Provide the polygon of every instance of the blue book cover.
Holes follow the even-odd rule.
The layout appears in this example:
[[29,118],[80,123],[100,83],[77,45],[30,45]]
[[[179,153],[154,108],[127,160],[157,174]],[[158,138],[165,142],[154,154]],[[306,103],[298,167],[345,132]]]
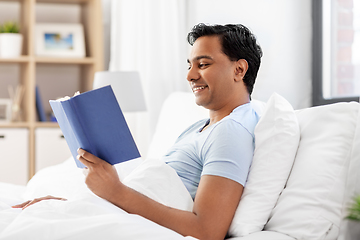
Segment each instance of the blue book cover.
[[81,148],[89,152],[113,165],[122,162],[140,157],[140,154],[135,143],[119,105],[110,85],[101,88],[89,91],[65,100],[49,100],[55,116],[76,163],[79,168],[85,167],[81,162],[76,159],[77,153],[77,149]]
[[37,112],[39,120],[40,121],[47,121],[45,111],[43,106],[41,97],[39,88],[37,85],[35,89],[36,100],[36,104]]

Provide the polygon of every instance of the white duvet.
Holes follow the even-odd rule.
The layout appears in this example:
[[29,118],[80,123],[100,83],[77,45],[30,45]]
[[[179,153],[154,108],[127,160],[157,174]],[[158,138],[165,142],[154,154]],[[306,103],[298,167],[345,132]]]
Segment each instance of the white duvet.
[[[114,239],[195,239],[191,237],[184,237],[171,230],[165,228],[138,215],[129,214],[90,192],[84,183],[84,176],[81,170],[76,167],[72,159],[69,159],[62,164],[47,168],[38,172],[29,182],[27,186],[22,186],[0,183],[0,240],[17,239],[35,239],[39,240],[60,239],[105,239],[109,240]],[[174,170],[158,160],[150,160],[142,161],[138,159],[118,165],[117,169],[120,177],[125,184],[155,200],[171,207],[191,211],[193,204],[191,197]],[[24,210],[11,208],[11,206],[41,196],[51,195],[68,199],[67,201],[51,200],[42,201],[29,207]]]

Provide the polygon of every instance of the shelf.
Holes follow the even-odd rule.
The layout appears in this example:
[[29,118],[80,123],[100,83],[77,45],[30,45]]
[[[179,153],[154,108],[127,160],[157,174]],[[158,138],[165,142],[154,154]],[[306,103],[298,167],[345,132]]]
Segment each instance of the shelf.
[[35,124],[35,128],[45,127],[48,128],[59,128],[59,126],[57,122],[36,122]]
[[0,128],[29,128],[30,126],[33,127],[37,128],[41,127],[52,128],[59,128],[59,126],[57,122],[52,122],[48,121],[50,122],[36,122],[31,124],[27,122],[0,122]]
[[19,56],[21,57],[13,58],[0,58],[0,63],[26,63],[30,61],[30,57],[28,56]]
[[73,4],[86,3],[92,1],[90,0],[36,0],[37,3],[61,3],[70,4],[75,3]]
[[[8,122],[0,123],[0,129],[11,128],[27,128],[29,134],[28,141],[28,149],[29,177],[31,178],[35,173],[38,156],[36,152],[36,135],[35,131],[40,128],[48,128],[52,130],[59,129],[58,122],[41,122],[37,120],[36,99],[36,94],[34,90],[37,85],[42,89],[42,100],[46,100],[55,96],[63,96],[62,92],[67,92],[69,88],[75,88],[83,92],[92,89],[92,84],[95,72],[99,71],[103,71],[103,37],[101,0],[0,0],[0,2],[20,3],[15,6],[17,10],[12,13],[18,20],[21,27],[21,32],[23,35],[23,55],[15,58],[0,58],[0,66],[8,72],[0,73],[0,89],[3,96],[7,96],[7,86],[10,82],[13,85],[22,84],[25,89],[21,106],[24,122]],[[36,40],[34,34],[35,27],[38,22],[50,22],[69,23],[65,16],[61,17],[57,16],[54,18],[47,13],[41,12],[42,6],[53,10],[62,7],[76,9],[76,23],[81,23],[84,27],[84,37],[86,53],[88,57],[80,58],[37,56],[34,47]],[[8,10],[2,8],[0,14],[2,14]],[[60,6],[66,4],[79,6]],[[52,20],[58,18],[63,20],[57,21]]]
[[27,122],[1,122],[0,124],[0,128],[26,128],[30,127],[30,124]]
[[39,57],[19,56],[21,57],[13,58],[0,58],[0,63],[27,63],[31,61],[35,61],[37,63],[41,63],[60,64],[79,64],[86,65],[93,64],[95,63],[95,59],[91,57],[81,58],[68,58],[48,57]]
[[0,2],[21,2],[24,0],[0,0]]
[[35,62],[38,63],[46,63],[65,64],[93,64],[95,63],[95,59],[90,57],[84,58],[67,58],[49,57],[35,57]]
[[[35,0],[36,3],[48,3],[67,4],[78,4],[91,2],[93,0]],[[20,3],[25,1],[27,0],[0,0],[0,2],[20,2]]]

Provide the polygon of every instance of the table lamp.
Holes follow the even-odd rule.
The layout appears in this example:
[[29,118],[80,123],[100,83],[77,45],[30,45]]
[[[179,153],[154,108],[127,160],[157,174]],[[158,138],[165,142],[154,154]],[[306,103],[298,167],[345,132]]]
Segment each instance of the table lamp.
[[111,85],[118,102],[123,112],[130,112],[145,111],[146,109],[145,101],[141,83],[139,73],[134,71],[103,71],[101,72],[96,72],[95,75],[93,85],[93,89],[99,88],[104,86]]

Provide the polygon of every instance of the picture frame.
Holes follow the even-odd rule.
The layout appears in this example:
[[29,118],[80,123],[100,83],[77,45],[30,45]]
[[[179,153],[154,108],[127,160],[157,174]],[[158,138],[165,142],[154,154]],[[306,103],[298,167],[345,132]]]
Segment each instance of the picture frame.
[[35,52],[37,56],[54,57],[67,57],[82,58],[86,56],[85,51],[85,46],[83,24],[64,24],[44,23],[40,23],[35,25]]
[[12,109],[11,110],[12,105],[12,101],[9,99],[0,99],[0,122],[4,123],[5,122],[9,122],[11,121],[11,117]]

